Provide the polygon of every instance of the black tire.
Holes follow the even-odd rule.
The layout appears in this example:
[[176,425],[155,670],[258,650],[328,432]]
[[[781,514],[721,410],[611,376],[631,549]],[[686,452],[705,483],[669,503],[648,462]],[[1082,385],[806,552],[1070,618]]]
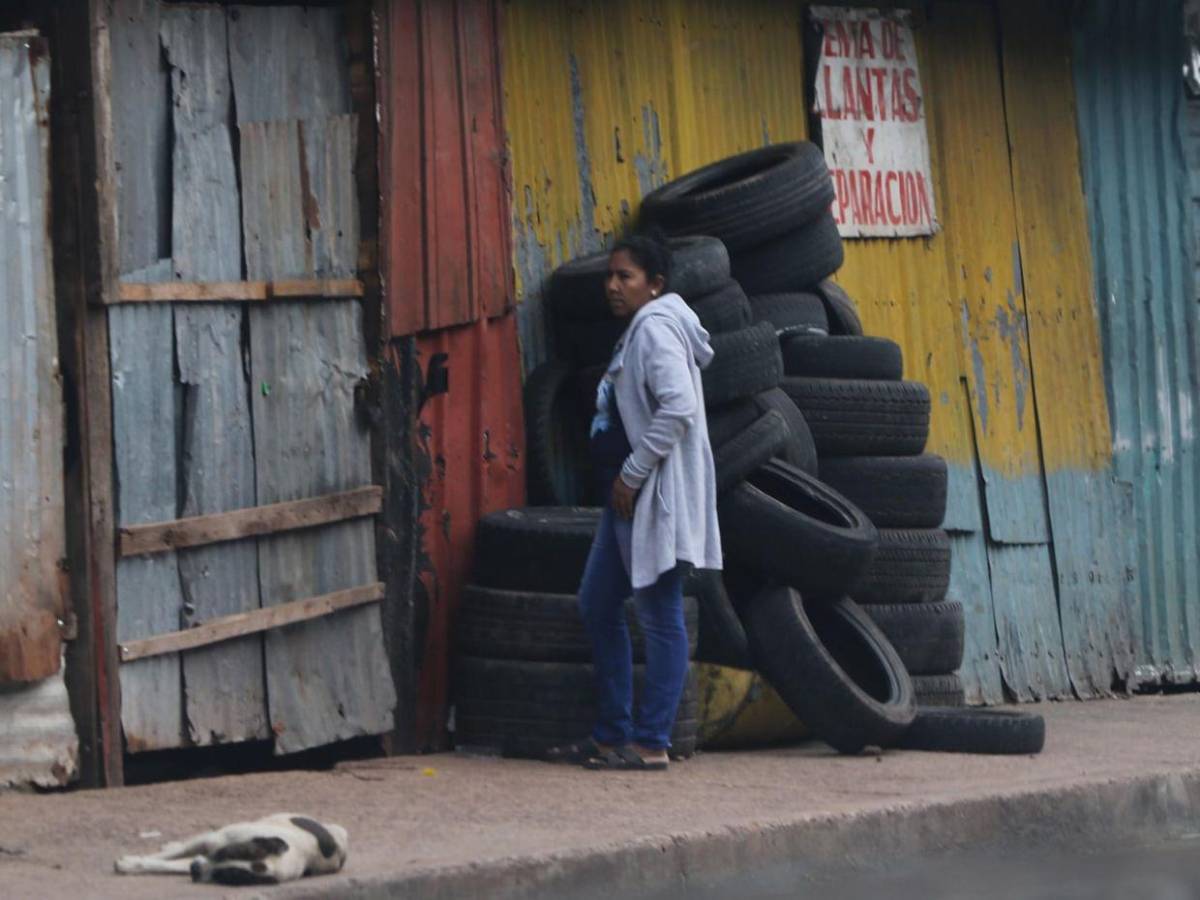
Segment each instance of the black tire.
[[750,304],[741,286],[735,281],[731,280],[719,288],[694,300],[691,305],[704,328],[712,334],[720,334],[741,330],[752,324]]
[[609,318],[586,322],[563,320],[557,325],[558,343],[563,358],[578,368],[606,366],[611,359],[614,347],[629,325],[629,319]]
[[776,457],[810,475],[814,476],[818,475],[818,456],[811,432],[803,415],[791,399],[779,387],[756,395],[754,401],[761,411],[775,410],[782,415],[787,425],[789,434],[788,438]]
[[772,587],[761,592],[741,611],[751,649],[765,677],[802,722],[841,753],[857,753],[867,746],[893,746],[915,717],[913,686],[896,652],[866,614],[849,599],[816,602],[804,601],[795,589]]
[[[458,651],[463,655],[535,661],[568,662],[589,662],[592,657],[591,644],[580,614],[578,595],[503,590],[472,585],[465,588],[455,630]],[[698,644],[699,619],[696,597],[684,596],[684,618],[691,658]],[[644,644],[631,597],[626,603],[626,620],[629,625],[635,662],[644,661]]]
[[953,673],[961,667],[963,661],[965,628],[962,604],[948,601],[919,604],[882,604],[863,607],[893,645],[910,675],[929,675]]
[[864,380],[787,377],[780,384],[800,409],[808,423],[821,456],[917,455],[922,453],[928,438],[930,414],[930,396],[927,387],[919,382],[903,381],[896,382]]
[[733,156],[695,170],[645,195],[640,211],[644,221],[655,223],[672,234],[707,234],[721,239],[730,250],[753,245],[805,224],[827,209],[835,197],[832,181],[821,149],[813,144],[805,142],[773,145]]
[[605,279],[607,274],[610,254],[607,250],[572,259],[555,269],[550,278],[548,293],[551,310],[556,319],[580,322],[601,321],[612,317],[605,290]]
[[753,322],[769,322],[776,328],[777,337],[796,334],[828,334],[828,322],[823,303],[816,295],[803,293],[781,293],[777,294],[760,294],[750,298],[749,303]]
[[758,575],[798,589],[813,597],[841,596],[869,565],[878,541],[877,531],[864,514],[839,494],[811,476],[778,460],[770,461],[751,474],[746,481],[726,493],[719,501],[720,524],[726,554]]
[[862,335],[864,330],[854,302],[841,287],[830,279],[824,279],[812,289],[824,302],[829,322],[829,334],[834,335]]
[[603,510],[586,507],[531,507],[506,510],[489,514],[480,520],[476,535],[474,582],[480,585],[495,588],[569,594],[577,592],[586,562]]
[[766,412],[744,429],[728,440],[712,447],[713,458],[716,474],[716,486],[718,494],[722,494],[740,483],[755,470],[778,454],[783,448],[789,437],[788,427],[783,417],[779,412],[772,410]]
[[880,337],[795,335],[785,338],[782,343],[785,373],[792,376],[853,379],[868,379],[898,381],[902,378],[903,364],[901,347],[893,341]]
[[726,591],[721,572],[708,570],[695,570],[685,579],[684,590],[688,595],[695,596],[699,609],[698,644],[694,658],[698,661],[744,669],[753,668],[745,631]]
[[717,238],[698,235],[670,238],[671,256],[671,269],[668,290],[679,294],[687,301],[710,294],[730,281],[730,259],[724,244]]
[[860,603],[875,604],[929,603],[944,600],[949,587],[951,556],[948,534],[940,529],[878,529],[878,548],[872,560],[849,590],[850,595]]
[[911,676],[917,705],[923,707],[961,707],[965,705],[965,693],[958,673],[937,675]]
[[[591,663],[563,663],[504,660],[460,656],[456,662],[454,676],[455,702],[455,737],[457,745],[495,749],[506,755],[541,758],[548,747],[581,740],[591,732],[596,712],[594,678]],[[694,675],[689,675],[672,734],[672,757],[689,757],[695,750],[698,725],[698,698]],[[635,666],[635,698],[644,674],[641,666]]]
[[983,754],[1028,755],[1040,753],[1045,744],[1045,722],[1041,715],[1022,712],[971,708],[954,709],[933,707],[919,707],[914,722],[899,739],[897,746],[904,749],[928,751]]
[[832,214],[826,211],[810,222],[793,231],[773,238],[758,245],[741,249],[732,255],[732,275],[751,296],[764,294],[785,293],[805,290],[838,270],[844,261],[844,248]]
[[734,332],[713,335],[710,342],[715,354],[713,360],[702,372],[705,405],[714,407],[756,394],[778,386],[782,377],[782,363],[778,341],[771,326],[765,323]]
[[903,457],[828,457],[820,462],[820,478],[858,505],[879,528],[938,528],[942,523],[946,513],[948,474],[945,460],[936,454]]
[[587,492],[587,471],[579,463],[587,458],[588,433],[586,416],[581,415],[577,402],[578,392],[569,365],[561,361],[551,361],[536,368],[527,378],[524,388],[524,405],[526,420],[526,474],[528,498],[532,505],[570,506],[582,502]]
[[756,402],[756,398],[746,398],[707,410],[706,416],[710,445],[714,448],[730,441],[759,419],[763,411]]

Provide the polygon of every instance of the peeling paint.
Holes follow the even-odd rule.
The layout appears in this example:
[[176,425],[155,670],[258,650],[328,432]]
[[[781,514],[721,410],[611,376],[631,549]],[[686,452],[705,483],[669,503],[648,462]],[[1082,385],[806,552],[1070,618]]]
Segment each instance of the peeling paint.
[[641,108],[644,144],[648,150],[648,154],[640,153],[634,155],[634,164],[637,174],[640,192],[644,196],[667,181],[667,166],[662,157],[663,147],[658,112],[648,103]]
[[599,251],[602,247],[602,241],[596,225],[596,198],[592,177],[592,165],[586,138],[586,114],[583,96],[583,86],[577,56],[570,52],[568,59],[575,145],[576,169],[579,177],[580,201],[580,219],[581,227],[577,237],[578,242],[574,249],[581,255]]
[[1007,295],[1007,309],[1002,307],[996,310],[995,321],[998,337],[1008,345],[1011,361],[1012,383],[1017,419],[1017,431],[1023,430],[1027,396],[1031,386],[1030,372],[1026,359],[1027,320],[1024,311],[1017,304],[1011,290]]
[[979,419],[982,430],[986,432],[988,428],[990,407],[987,389],[987,382],[985,362],[979,346],[978,339],[971,337],[971,332],[969,326],[970,314],[967,301],[961,303],[963,334],[967,343],[971,358],[976,405],[975,412]]

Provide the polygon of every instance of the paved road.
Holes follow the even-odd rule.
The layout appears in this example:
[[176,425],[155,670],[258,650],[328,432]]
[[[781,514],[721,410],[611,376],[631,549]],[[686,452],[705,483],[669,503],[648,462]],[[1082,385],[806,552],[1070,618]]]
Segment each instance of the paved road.
[[715,900],[733,897],[743,900],[792,900],[809,897],[825,900],[1194,900],[1200,896],[1200,834],[1193,834],[1181,839],[1144,848],[1081,852],[1077,854],[1050,854],[1033,850],[970,853],[895,862],[875,870],[835,874],[813,875],[797,867],[783,867],[751,877],[704,884],[689,884],[686,889],[651,895],[657,900]]

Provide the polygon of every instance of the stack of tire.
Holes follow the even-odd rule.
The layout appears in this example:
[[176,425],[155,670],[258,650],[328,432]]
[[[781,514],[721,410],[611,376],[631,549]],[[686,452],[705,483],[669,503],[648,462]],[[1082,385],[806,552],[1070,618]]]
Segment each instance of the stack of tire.
[[[577,591],[600,513],[599,509],[546,507],[508,510],[487,516],[479,523],[473,583],[464,589],[455,629],[456,657],[451,678],[455,701],[454,727],[456,743],[462,749],[540,759],[548,747],[579,741],[590,733],[596,714],[591,649],[578,609]],[[689,757],[696,749],[698,699],[694,673],[684,693],[672,735],[672,756]],[[632,631],[636,690],[645,653],[633,609],[625,610]],[[692,649],[697,646],[697,602],[692,596],[685,597],[685,620]]]
[[[946,505],[946,466],[941,458],[923,453],[929,430],[930,397],[924,384],[903,381],[900,346],[883,338],[865,337],[852,301],[829,277],[843,264],[843,247],[830,209],[835,194],[822,151],[810,143],[774,145],[714,163],[663,186],[643,199],[642,218],[673,235],[703,234],[720,238],[731,255],[731,273],[748,292],[753,321],[774,329],[784,370],[779,400],[794,441],[800,432],[819,457],[791,465],[764,451],[768,424],[722,408],[709,412],[721,497],[720,510],[730,592],[745,628],[752,659],[802,721],[837,749],[853,753],[868,745],[1029,752],[1040,749],[1044,728],[1040,718],[959,711],[950,718],[928,707],[962,705],[962,687],[955,672],[962,663],[964,627],[961,604],[946,601],[950,559],[948,537],[940,528]],[[719,408],[731,398],[707,395],[707,402]]]

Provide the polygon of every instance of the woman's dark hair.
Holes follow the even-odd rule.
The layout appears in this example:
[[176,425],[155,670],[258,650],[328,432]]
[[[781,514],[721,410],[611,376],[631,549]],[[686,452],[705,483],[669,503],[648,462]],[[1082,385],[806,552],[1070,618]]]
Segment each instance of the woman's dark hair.
[[658,228],[649,228],[628,235],[616,242],[611,249],[610,254],[622,250],[627,251],[636,264],[646,272],[649,281],[660,275],[663,279],[665,291],[669,286],[671,273],[672,252],[664,234]]

